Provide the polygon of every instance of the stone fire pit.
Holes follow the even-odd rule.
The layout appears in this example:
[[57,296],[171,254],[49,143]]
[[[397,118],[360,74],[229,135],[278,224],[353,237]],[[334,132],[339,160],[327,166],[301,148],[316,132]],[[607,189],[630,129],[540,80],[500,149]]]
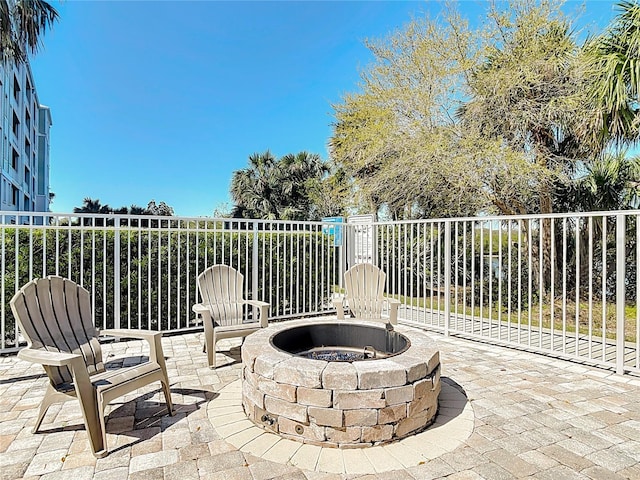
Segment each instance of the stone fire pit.
[[[242,400],[245,413],[256,425],[290,439],[323,446],[353,448],[386,443],[421,431],[435,420],[441,387],[439,353],[433,342],[422,331],[395,325],[391,340],[383,322],[301,320],[272,325],[247,337],[242,348],[243,373]],[[351,352],[362,352],[361,361],[333,361],[333,354],[326,356],[326,348],[337,342]],[[331,332],[339,332],[345,325],[358,326],[348,330],[349,346],[334,339]],[[328,360],[311,358],[317,350]],[[313,328],[317,327],[324,332],[317,335]]]

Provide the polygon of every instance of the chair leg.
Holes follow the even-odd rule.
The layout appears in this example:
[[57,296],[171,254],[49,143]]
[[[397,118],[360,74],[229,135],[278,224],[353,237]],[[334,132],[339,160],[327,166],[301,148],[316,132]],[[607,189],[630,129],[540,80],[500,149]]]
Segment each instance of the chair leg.
[[203,318],[204,323],[205,345],[204,350],[207,354],[207,358],[209,367],[213,369],[215,368],[215,334],[213,326],[209,318]]
[[208,358],[209,366],[212,370],[216,368],[216,345],[217,341],[215,332],[214,331],[212,337],[211,342],[211,346],[207,348],[207,354]]
[[168,377],[167,378],[166,372],[163,372],[163,376],[164,378],[160,380],[162,385],[162,388],[164,393],[165,399],[169,414],[172,416],[174,415],[174,411],[170,393]]
[[40,403],[38,415],[36,419],[36,422],[32,430],[32,433],[36,433],[41,425],[44,418],[49,408],[52,404],[60,402],[61,400],[58,396],[56,391],[48,384],[44,397]]
[[97,401],[98,411],[99,417],[102,436],[103,447],[105,452],[108,452],[107,443],[106,428],[105,411],[104,398],[99,394]]
[[83,356],[78,356],[77,359],[72,360],[72,368],[76,393],[83,415],[85,426],[92,451],[95,457],[102,458],[107,454],[106,435],[104,428],[104,413],[103,404],[104,400],[101,395],[97,395],[97,393],[89,378]]

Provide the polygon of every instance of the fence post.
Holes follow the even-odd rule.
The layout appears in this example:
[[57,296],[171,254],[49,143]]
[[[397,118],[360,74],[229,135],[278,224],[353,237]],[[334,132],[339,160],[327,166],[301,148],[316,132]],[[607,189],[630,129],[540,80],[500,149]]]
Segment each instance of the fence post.
[[451,305],[451,262],[452,258],[451,239],[451,220],[445,220],[445,246],[444,273],[445,277],[444,282],[444,316],[445,314],[444,323],[444,332],[445,336],[449,336]]
[[252,258],[252,289],[251,298],[254,300],[262,300],[258,298],[258,283],[259,279],[258,272],[259,253],[258,230],[258,222],[254,220],[253,225],[253,235]]
[[114,221],[115,228],[114,239],[114,259],[113,257],[114,265],[114,328],[117,329],[121,328],[121,274],[120,263],[121,259],[120,242],[120,218],[116,217]]
[[626,226],[625,222],[626,218],[624,214],[618,214],[616,217],[616,373],[620,374],[624,374],[625,327],[625,314],[626,292],[625,284],[626,274],[625,268],[626,264]]

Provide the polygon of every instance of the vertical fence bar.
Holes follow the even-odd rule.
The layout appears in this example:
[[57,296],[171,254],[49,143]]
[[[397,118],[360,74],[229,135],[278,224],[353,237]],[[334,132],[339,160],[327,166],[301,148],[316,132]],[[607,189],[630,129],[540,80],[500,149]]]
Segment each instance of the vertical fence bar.
[[593,243],[594,239],[593,228],[593,217],[589,217],[588,220],[588,324],[588,358],[593,358],[593,280]]
[[[463,222],[463,249],[462,247],[463,254],[463,279],[462,277],[463,285],[462,313],[463,317],[463,331],[467,333],[467,315],[466,311],[467,299],[467,239],[467,222]],[[471,319],[473,319],[473,313],[471,313]]]
[[120,218],[116,217],[114,221],[115,228],[114,237],[113,262],[114,268],[114,286],[113,290],[114,298],[114,328],[118,329],[121,328],[121,313],[120,309],[121,305],[121,268],[120,261],[121,263],[120,240]]
[[454,238],[455,242],[454,263],[453,278],[455,279],[454,290],[455,291],[454,298],[454,311],[455,325],[454,329],[459,331],[459,287],[458,283],[459,273],[459,228],[460,222],[456,221],[455,224],[455,229]]
[[507,275],[508,279],[507,284],[507,330],[507,341],[511,342],[511,333],[512,311],[512,222],[508,220],[507,226],[508,230],[507,261]]
[[449,336],[450,319],[451,309],[450,301],[451,279],[451,221],[445,221],[445,242],[444,277],[444,312],[445,316],[444,323],[444,330],[445,336]]
[[[4,274],[6,270],[6,247],[5,242],[6,234],[6,230],[4,226],[6,221],[3,215],[2,227],[0,229],[1,238],[0,241],[0,265],[3,273],[0,277],[0,294],[4,300],[5,299],[6,291],[5,292],[6,284],[6,278]],[[7,342],[6,307],[5,308],[6,302],[2,301],[0,307],[1,311],[0,314],[0,332],[2,336],[0,340],[0,348],[7,348]],[[14,330],[13,337],[14,335],[15,346],[18,346],[18,329],[17,322],[14,322]]]
[[550,305],[550,349],[554,351],[555,327],[555,280],[556,258],[555,226],[555,220],[550,218],[550,239],[551,237],[550,254],[551,261],[550,270],[550,293],[549,297]]
[[475,230],[476,228],[473,220],[470,224],[470,231],[471,253],[470,257],[471,267],[470,296],[471,318],[471,322],[470,333],[475,333],[475,285],[476,285],[475,278],[475,253],[475,239],[476,235]]
[[562,271],[562,352],[566,354],[567,310],[567,272],[568,268],[567,257],[567,219],[563,217],[562,236],[562,255],[563,261],[562,263],[564,267]]
[[484,331],[484,294],[485,288],[484,265],[484,259],[485,255],[484,248],[484,222],[480,222],[479,243],[479,266],[480,270],[479,274],[480,276],[479,281],[480,285],[479,294],[479,309],[480,331],[480,335],[483,335]]
[[254,300],[259,300],[258,296],[259,280],[259,264],[258,266],[259,258],[259,238],[258,223],[256,220],[253,224],[253,230],[252,253],[252,287],[251,298]]
[[640,283],[637,279],[640,268],[640,218],[637,214],[635,217],[636,228],[635,233],[636,255],[635,269],[636,273],[636,293],[635,297],[636,311],[636,315],[635,322],[636,320],[635,343],[634,347],[635,349],[635,368],[640,368],[640,308],[637,308],[640,297]]
[[624,375],[625,334],[625,265],[626,253],[625,222],[626,218],[624,214],[618,214],[616,217],[616,323],[616,373]]
[[581,217],[576,217],[575,236],[575,255],[576,261],[575,274],[576,278],[575,293],[575,330],[574,334],[575,338],[574,351],[575,357],[579,356],[579,350],[578,346],[579,340],[580,318],[580,264],[581,266],[580,258],[581,252],[580,231]]
[[601,357],[602,361],[606,361],[607,341],[606,323],[607,307],[607,303],[606,280],[608,272],[607,269],[607,236],[608,232],[607,221],[607,217],[603,215],[602,226],[602,236],[601,240],[602,244],[601,248],[602,258],[601,257],[602,264],[601,287],[601,304],[602,314],[601,319],[602,323],[601,328],[601,332],[602,338],[601,342],[602,348]]

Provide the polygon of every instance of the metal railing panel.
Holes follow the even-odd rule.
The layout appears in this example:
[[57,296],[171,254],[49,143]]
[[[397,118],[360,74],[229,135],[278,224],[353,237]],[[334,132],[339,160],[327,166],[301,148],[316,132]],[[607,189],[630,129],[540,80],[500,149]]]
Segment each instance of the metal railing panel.
[[117,326],[173,331],[197,326],[191,307],[199,298],[195,279],[209,264],[227,263],[245,274],[246,296],[270,302],[273,319],[332,312],[331,297],[342,292],[342,275],[353,261],[372,261],[387,272],[386,293],[401,301],[400,318],[432,329],[608,366],[619,371],[640,371],[640,286],[636,280],[640,264],[640,211],[491,217],[341,224],[342,246],[336,245],[333,231],[321,222],[293,222],[261,220],[147,216],[0,212],[0,297],[0,352],[15,350],[21,341],[7,303],[20,286],[37,276],[64,275],[83,285],[91,293],[96,325],[101,328]]

